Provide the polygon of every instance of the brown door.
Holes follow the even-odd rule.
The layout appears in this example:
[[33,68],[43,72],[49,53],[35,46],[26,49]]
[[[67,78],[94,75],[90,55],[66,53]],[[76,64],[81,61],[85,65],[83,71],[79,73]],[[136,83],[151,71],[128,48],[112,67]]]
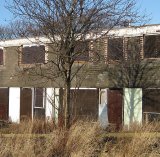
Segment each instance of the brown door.
[[0,88],[0,119],[5,120],[9,119],[8,118],[8,114],[9,102],[9,89],[7,88]]
[[109,123],[114,124],[115,124],[118,129],[121,126],[122,122],[122,90],[120,89],[109,89],[108,92],[108,117]]
[[20,102],[20,119],[22,120],[28,118],[26,119],[31,118],[32,118],[32,92],[31,88],[23,88],[21,89]]

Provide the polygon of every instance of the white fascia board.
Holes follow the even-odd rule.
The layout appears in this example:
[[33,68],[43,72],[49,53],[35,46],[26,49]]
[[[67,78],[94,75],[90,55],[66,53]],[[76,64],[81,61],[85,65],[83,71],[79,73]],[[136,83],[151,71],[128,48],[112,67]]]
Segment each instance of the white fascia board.
[[[102,31],[99,33],[95,33],[93,32],[89,33],[85,36],[86,40],[93,39],[93,40],[98,38],[104,35],[105,36],[109,36],[120,37],[124,36],[124,37],[141,36],[144,34],[152,34],[157,35],[155,34],[160,34],[160,24],[158,25],[149,25],[143,26],[137,27],[139,26],[134,27],[120,28],[116,28],[112,29],[109,31],[106,29]],[[32,38],[25,38],[17,39],[2,41],[0,43],[0,47],[4,47],[19,46],[23,45],[40,44],[52,43],[51,40],[51,39],[44,37],[36,37]],[[61,40],[60,39],[57,35],[57,40]]]
[[44,45],[42,44],[50,43],[50,40],[44,37],[40,37],[38,38],[34,37],[36,38],[27,38],[29,39],[25,38],[21,39],[17,39],[2,41],[0,43],[0,47],[8,47],[15,46],[30,45],[35,45],[33,44],[38,45]]
[[112,36],[112,35],[115,36],[121,36],[128,37],[137,36],[141,36],[145,34],[146,35],[153,34],[157,35],[155,34],[160,34],[159,29],[160,31],[160,25],[155,25],[151,26],[137,27],[131,27],[118,29],[114,29],[110,31],[109,32],[107,35]]

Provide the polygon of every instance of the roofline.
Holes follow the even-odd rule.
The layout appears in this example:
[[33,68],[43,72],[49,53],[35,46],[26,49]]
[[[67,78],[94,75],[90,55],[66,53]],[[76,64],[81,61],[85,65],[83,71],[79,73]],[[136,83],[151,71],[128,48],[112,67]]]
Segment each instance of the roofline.
[[[125,27],[121,28],[114,28],[109,31],[109,33],[107,29],[102,30],[100,33],[96,33],[92,32],[86,35],[86,39],[94,39],[98,38],[103,35],[106,36],[123,37],[143,36],[144,34],[149,35],[155,35],[160,34],[160,24],[152,24],[152,25],[134,26]],[[44,44],[51,43],[51,41],[47,38],[43,36],[39,37],[35,37],[25,38],[12,39],[8,40],[0,41],[0,47],[7,47],[18,46],[25,45],[40,44]]]

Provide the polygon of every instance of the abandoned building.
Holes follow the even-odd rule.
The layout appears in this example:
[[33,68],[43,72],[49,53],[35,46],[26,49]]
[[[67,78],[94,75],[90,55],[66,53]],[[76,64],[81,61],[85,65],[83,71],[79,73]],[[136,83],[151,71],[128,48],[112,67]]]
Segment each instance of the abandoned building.
[[[109,123],[120,125],[127,125],[133,122],[141,123],[144,121],[152,120],[160,114],[160,107],[159,103],[160,97],[160,84],[158,70],[160,55],[160,25],[147,25],[145,26],[137,27],[117,28],[110,31],[107,35],[102,38],[103,42],[97,41],[99,47],[103,47],[104,61],[96,61],[90,62],[91,53],[86,57],[80,56],[75,64],[81,64],[85,62],[88,72],[78,89],[75,89],[77,83],[73,83],[71,91],[71,99],[72,105],[71,110],[72,115],[79,117],[91,117],[100,120],[103,125],[107,125]],[[9,120],[16,122],[20,122],[20,120],[27,117],[31,118],[38,117],[44,117],[47,119],[53,119],[57,120],[58,116],[59,107],[62,102],[62,97],[63,89],[53,82],[41,79],[37,76],[30,79],[27,74],[26,69],[31,68],[36,64],[43,64],[48,60],[50,56],[48,48],[49,41],[42,37],[41,38],[21,39],[8,40],[0,42],[0,119]],[[132,51],[139,55],[137,62],[144,61],[143,66],[138,65],[138,63],[133,63],[132,60],[128,63],[131,52]],[[130,75],[132,70],[138,71],[133,68],[138,67],[140,72],[139,74]],[[128,67],[132,68],[127,71],[131,77],[129,79],[124,73]],[[119,65],[120,58],[129,65]],[[94,48],[94,43],[91,37],[90,44]],[[139,78],[137,82],[132,81],[135,77]],[[114,66],[119,67],[119,71],[114,70]],[[110,68],[112,73],[108,72],[109,67]],[[41,54],[40,58],[35,58]],[[80,75],[84,75],[83,70]],[[115,76],[111,76],[114,72]],[[132,67],[127,66],[132,64]],[[19,75],[20,72],[23,75]]]

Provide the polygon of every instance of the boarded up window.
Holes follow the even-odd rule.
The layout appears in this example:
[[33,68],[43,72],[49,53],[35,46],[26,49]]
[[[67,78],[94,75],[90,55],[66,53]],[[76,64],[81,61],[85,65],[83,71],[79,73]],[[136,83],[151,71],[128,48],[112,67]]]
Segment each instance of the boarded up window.
[[123,57],[123,38],[109,38],[108,41],[108,56],[109,60],[121,60]]
[[36,88],[35,91],[35,107],[43,107],[43,88]]
[[[99,97],[99,93],[97,89],[72,89],[71,92],[71,104],[70,109],[71,117],[72,119],[77,118],[83,119],[84,118],[92,118],[97,119],[98,117],[98,111]],[[63,104],[63,95],[64,93],[62,89],[60,91],[60,110],[64,111],[63,110],[62,108]]]
[[151,36],[145,36],[144,49],[144,57],[147,58],[159,58],[160,56],[160,35],[155,35],[157,36],[153,35],[149,35]]
[[144,122],[160,121],[160,89],[145,89],[147,90],[143,90],[143,111],[144,115],[143,113]]
[[78,90],[71,90],[71,108],[70,110],[73,117],[73,118],[75,117],[79,118],[77,117],[85,118],[89,118],[89,117],[97,119],[98,109],[98,103],[99,99],[98,94],[98,90],[93,89],[92,91],[92,89],[86,90],[88,89],[80,89]]
[[141,44],[140,43],[140,37],[130,37],[132,38],[128,38],[128,41],[126,47],[127,45],[127,58],[130,59],[140,59]]
[[35,46],[27,47],[23,47],[22,52],[22,64],[27,64],[40,63],[44,63],[45,61],[45,48],[42,44],[41,46]]
[[75,60],[78,61],[88,61],[89,59],[89,41],[78,41],[76,45],[74,50],[75,56]]
[[148,90],[144,90],[143,93],[143,111],[146,112],[156,112],[160,113],[160,89],[146,89]]
[[3,49],[0,48],[0,65],[3,65]]

